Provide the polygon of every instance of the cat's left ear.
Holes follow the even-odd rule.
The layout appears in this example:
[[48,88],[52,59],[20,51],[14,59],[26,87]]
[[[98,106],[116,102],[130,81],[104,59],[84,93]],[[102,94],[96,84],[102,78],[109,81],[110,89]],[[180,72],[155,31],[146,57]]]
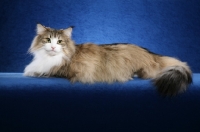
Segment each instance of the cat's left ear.
[[72,34],[72,32],[73,26],[72,26],[68,28],[63,30],[64,34],[70,38],[71,38]]

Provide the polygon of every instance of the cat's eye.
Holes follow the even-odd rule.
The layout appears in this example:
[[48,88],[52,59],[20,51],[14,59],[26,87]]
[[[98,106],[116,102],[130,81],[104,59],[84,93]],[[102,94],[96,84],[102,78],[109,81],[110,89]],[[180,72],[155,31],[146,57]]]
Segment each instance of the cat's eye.
[[47,42],[50,43],[51,43],[51,39],[50,38],[46,38]]
[[58,44],[62,43],[62,40],[58,40],[57,42]]

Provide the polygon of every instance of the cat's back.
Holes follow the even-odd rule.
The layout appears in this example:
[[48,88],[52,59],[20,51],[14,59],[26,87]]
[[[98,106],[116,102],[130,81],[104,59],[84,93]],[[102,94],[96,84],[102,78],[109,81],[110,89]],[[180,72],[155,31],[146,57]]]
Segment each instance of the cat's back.
[[101,44],[99,45],[91,43],[86,43],[84,44],[76,45],[76,55],[77,55],[82,58],[86,58],[84,57],[90,58],[94,58],[98,59],[103,58],[123,58],[129,58],[130,60],[138,58],[139,59],[140,57],[140,59],[145,57],[148,56],[151,58],[152,57],[152,53],[151,55],[148,50],[138,46],[134,44],[125,43],[121,43],[105,44]]
[[101,51],[101,47],[95,44],[91,43],[83,43],[85,44],[80,44],[76,45],[76,53],[79,54],[84,53],[82,54],[86,53],[93,54],[99,51],[100,49]]
[[127,50],[125,51],[134,50],[138,50],[142,51],[144,50],[140,47],[136,45],[128,43],[120,43],[104,44],[100,44],[88,43],[84,43],[86,44],[82,44],[76,45],[76,48],[77,52],[84,52],[82,53],[89,52],[97,52],[95,51],[99,52],[98,51],[104,52],[103,51],[107,52],[112,51],[110,52],[114,51],[117,52],[115,51],[120,51]]
[[141,52],[144,50],[140,47],[134,44],[126,43],[114,43],[112,44],[104,44],[100,45],[101,47],[107,51],[117,51],[121,52],[126,51],[127,52],[132,51],[132,52],[137,50]]

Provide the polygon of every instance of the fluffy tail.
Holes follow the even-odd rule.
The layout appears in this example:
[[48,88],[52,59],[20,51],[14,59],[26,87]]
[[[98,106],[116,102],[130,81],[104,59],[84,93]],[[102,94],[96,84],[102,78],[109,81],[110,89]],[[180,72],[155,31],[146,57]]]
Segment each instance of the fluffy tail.
[[173,58],[167,57],[161,57],[161,63],[163,68],[153,80],[154,85],[156,86],[158,91],[161,95],[168,96],[174,96],[187,90],[188,86],[188,85],[192,83],[192,73],[188,65],[185,63]]

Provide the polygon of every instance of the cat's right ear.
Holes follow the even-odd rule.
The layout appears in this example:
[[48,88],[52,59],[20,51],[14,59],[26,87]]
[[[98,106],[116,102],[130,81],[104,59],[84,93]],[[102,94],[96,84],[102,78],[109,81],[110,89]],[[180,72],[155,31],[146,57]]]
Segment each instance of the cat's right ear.
[[37,34],[42,34],[46,31],[46,27],[40,24],[37,24]]

